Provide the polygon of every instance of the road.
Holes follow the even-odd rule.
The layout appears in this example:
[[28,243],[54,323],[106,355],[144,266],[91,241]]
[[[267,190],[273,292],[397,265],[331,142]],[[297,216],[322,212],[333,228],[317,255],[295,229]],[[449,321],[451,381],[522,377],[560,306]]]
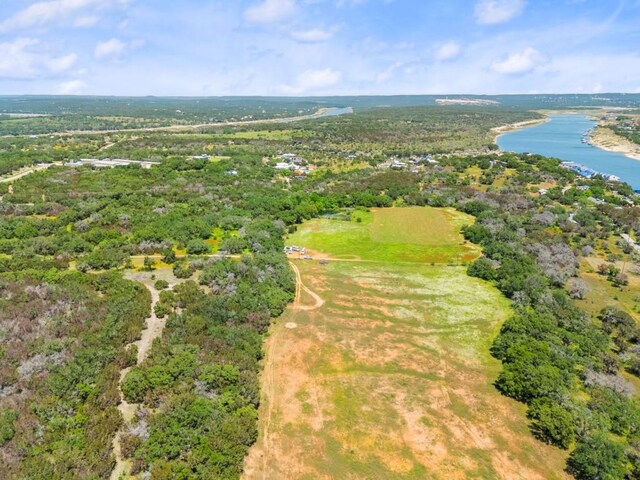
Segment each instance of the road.
[[640,245],[639,245],[627,234],[622,233],[621,236],[636,252],[640,253]]
[[[282,118],[226,122],[221,122],[207,123],[192,125],[175,125],[160,127],[151,127],[135,129],[126,129],[94,130],[96,131],[83,130],[49,133],[42,135],[60,137],[82,135],[102,135],[118,133],[157,132],[170,132],[191,131],[206,128],[210,128],[230,126],[243,126],[263,124],[270,124],[289,123],[316,119],[325,117],[330,109],[326,108],[322,108],[313,114]],[[13,137],[16,135],[5,135],[5,137]]]
[[45,170],[51,167],[54,164],[43,164],[36,166],[32,167],[22,172],[16,174],[12,174],[8,177],[0,178],[0,183],[10,183],[15,181],[21,178],[36,172],[39,171]]

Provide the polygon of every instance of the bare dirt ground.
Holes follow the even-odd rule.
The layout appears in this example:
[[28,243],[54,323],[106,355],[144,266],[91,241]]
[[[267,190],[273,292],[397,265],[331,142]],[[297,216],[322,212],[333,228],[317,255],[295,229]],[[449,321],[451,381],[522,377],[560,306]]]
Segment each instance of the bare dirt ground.
[[324,266],[312,261],[295,261],[299,287],[295,302],[273,327],[267,340],[260,411],[260,438],[245,460],[244,480],[305,479],[541,479],[566,478],[563,472],[565,453],[536,441],[528,430],[523,406],[500,395],[492,385],[501,365],[487,355],[489,344],[509,310],[505,301],[496,290],[466,276],[461,268],[449,267],[404,266],[394,267],[334,261]]
[[36,172],[45,170],[51,167],[54,164],[43,164],[38,166],[30,167],[26,168],[21,171],[13,173],[6,177],[0,177],[0,183],[10,183]]
[[602,149],[609,151],[623,154],[630,158],[637,160],[640,160],[640,145],[637,144],[617,134],[609,128],[597,127],[590,138],[590,142],[594,145]]

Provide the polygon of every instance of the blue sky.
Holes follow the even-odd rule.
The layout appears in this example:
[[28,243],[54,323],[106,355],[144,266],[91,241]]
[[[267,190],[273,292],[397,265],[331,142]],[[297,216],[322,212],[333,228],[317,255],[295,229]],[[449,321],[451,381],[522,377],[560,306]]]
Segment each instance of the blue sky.
[[640,0],[165,0],[2,0],[0,7],[0,94],[54,94],[165,95],[308,95],[489,93],[640,92]]

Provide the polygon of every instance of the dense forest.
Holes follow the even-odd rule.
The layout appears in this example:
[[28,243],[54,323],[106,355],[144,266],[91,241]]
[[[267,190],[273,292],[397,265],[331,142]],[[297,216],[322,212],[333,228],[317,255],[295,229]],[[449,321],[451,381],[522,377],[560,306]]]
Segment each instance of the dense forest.
[[[567,470],[579,479],[640,477],[640,407],[630,377],[640,375],[640,335],[633,311],[611,302],[594,313],[581,308],[586,289],[581,264],[588,257],[605,258],[601,280],[623,293],[634,270],[620,271],[619,262],[639,265],[638,255],[617,236],[640,233],[640,209],[629,185],[579,177],[554,159],[496,152],[491,128],[537,117],[535,113],[513,108],[415,107],[360,110],[353,115],[278,126],[227,127],[192,133],[132,133],[0,139],[0,175],[40,162],[59,164],[0,187],[0,477],[17,479],[108,478],[115,463],[111,442],[124,421],[117,409],[119,370],[132,367],[121,384],[125,400],[142,406],[122,437],[123,455],[131,461],[132,473],[153,478],[239,478],[245,453],[255,440],[262,342],[267,328],[293,298],[296,286],[283,251],[283,236],[306,219],[361,208],[413,205],[456,208],[476,217],[477,223],[464,229],[465,239],[483,247],[484,256],[468,266],[468,274],[492,282],[512,301],[514,310],[490,350],[504,365],[495,386],[506,395],[526,404],[534,436],[570,452]],[[166,319],[166,328],[140,366],[128,344],[137,339],[150,312],[149,290],[124,275],[132,270],[161,268],[170,270],[180,282],[155,284],[160,293],[154,314]],[[146,170],[137,165],[107,169],[68,166],[64,163],[84,157],[158,160],[160,164]],[[317,167],[306,175],[272,168],[285,152],[293,152]],[[392,158],[415,162],[415,167],[396,171],[388,168]],[[98,105],[79,114],[86,121],[107,113]],[[162,108],[174,111],[180,100],[166,100]],[[51,117],[30,118],[47,126]],[[145,109],[133,112],[144,119]]]

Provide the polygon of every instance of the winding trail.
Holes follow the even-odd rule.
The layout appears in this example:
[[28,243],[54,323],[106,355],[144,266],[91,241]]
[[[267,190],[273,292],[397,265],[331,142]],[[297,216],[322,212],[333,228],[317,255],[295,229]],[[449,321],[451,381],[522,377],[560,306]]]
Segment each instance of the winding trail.
[[[315,310],[323,306],[325,302],[320,296],[311,290],[303,284],[299,268],[292,262],[288,262],[294,272],[296,279],[296,293],[294,301],[291,307],[293,310],[310,311]],[[301,299],[301,295],[303,291],[313,298],[315,303],[312,305],[302,305]]]
[[[116,459],[116,465],[110,477],[111,480],[117,480],[121,478],[127,478],[129,467],[121,452],[121,437],[127,424],[131,422],[134,418],[139,406],[138,404],[130,404],[125,400],[121,387],[124,379],[131,369],[131,366],[120,371],[120,376],[119,387],[120,403],[117,408],[122,414],[124,421],[123,427],[116,435],[113,442],[114,452]],[[166,319],[161,319],[156,316],[155,311],[155,307],[159,300],[159,292],[154,288],[139,280],[135,280],[142,284],[148,289],[151,294],[152,299],[151,308],[151,316],[146,319],[146,327],[142,332],[141,339],[127,346],[135,345],[138,349],[136,365],[140,365],[148,356],[154,340],[162,335],[164,329],[166,324]]]

